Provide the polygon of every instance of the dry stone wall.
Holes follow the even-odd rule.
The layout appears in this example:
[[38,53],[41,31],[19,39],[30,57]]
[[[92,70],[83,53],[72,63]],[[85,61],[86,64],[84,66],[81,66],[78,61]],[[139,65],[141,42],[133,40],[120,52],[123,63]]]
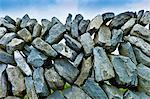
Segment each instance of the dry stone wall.
[[[0,98],[5,99],[150,99],[150,29],[146,26],[150,24],[150,12],[142,10],[138,12],[124,12],[116,15],[112,12],[97,15],[96,17],[90,20],[85,20],[81,14],[76,15],[74,19],[72,19],[72,15],[69,13],[65,24],[62,24],[55,16],[50,21],[46,19],[41,19],[41,24],[35,19],[30,18],[27,14],[22,17],[15,20],[8,16],[0,18]],[[113,52],[118,50],[118,54]]]

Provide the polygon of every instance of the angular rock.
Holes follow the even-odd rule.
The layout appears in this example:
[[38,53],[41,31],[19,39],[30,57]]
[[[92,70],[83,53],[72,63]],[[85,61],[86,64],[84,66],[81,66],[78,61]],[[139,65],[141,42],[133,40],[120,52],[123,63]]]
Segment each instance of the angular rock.
[[19,28],[20,30],[20,25],[22,21],[21,18],[16,18],[16,24],[15,24],[18,32]]
[[25,74],[28,76],[31,76],[32,74],[32,70],[31,70],[29,65],[27,64],[25,59],[17,49],[15,52],[14,50],[14,57],[15,61],[17,64],[17,65],[23,72]]
[[41,51],[48,56],[52,57],[56,57],[57,56],[57,52],[47,43],[43,40],[40,38],[38,37],[33,40],[32,45],[36,48]]
[[75,80],[76,79],[79,72],[79,70],[75,67],[66,59],[55,59],[54,61],[54,65],[56,70],[59,74],[61,76],[68,82],[72,84]]
[[107,56],[106,52],[105,51],[102,47],[96,47],[93,49],[94,61],[93,60],[94,65],[95,79],[97,82],[110,79],[111,78],[115,77],[114,70],[113,72],[113,67],[108,57]]
[[144,27],[145,26],[150,23],[150,11],[146,11],[142,16],[140,20],[140,25],[141,23]]
[[77,38],[79,36],[78,27],[79,29],[78,24],[78,22],[74,20],[73,20],[71,24],[71,32],[70,32],[72,37],[75,38]]
[[31,19],[27,22],[26,27],[32,34],[33,30],[33,29],[35,25],[37,22],[37,20],[35,19]]
[[25,28],[27,24],[27,23],[30,19],[28,15],[29,14],[25,14],[22,18],[22,20],[20,26],[21,28]]
[[74,61],[75,58],[77,54],[74,50],[71,49],[67,46],[62,43],[58,43],[60,44],[53,44],[52,47],[59,53],[64,56],[68,58],[72,61]]
[[16,22],[9,16],[7,15],[3,18],[6,20],[11,24],[15,25]]
[[56,89],[62,89],[64,85],[64,81],[63,80],[55,70],[54,67],[51,68],[45,71],[44,75],[50,88],[55,90]]
[[137,22],[139,23],[142,16],[143,16],[144,12],[144,10],[140,10],[137,15]]
[[70,31],[71,29],[72,16],[69,12],[67,19],[66,17],[66,22],[65,27],[66,25],[66,30]]
[[84,54],[82,53],[81,53],[77,55],[75,61],[74,59],[74,63],[73,61],[75,67],[78,67],[83,59]]
[[86,56],[90,56],[92,54],[92,50],[94,47],[94,43],[92,39],[90,34],[88,32],[83,34],[80,36],[80,42],[83,47],[85,55]]
[[79,24],[79,29],[80,33],[79,34],[81,35],[87,32],[86,31],[86,30],[90,22],[90,20],[81,20],[81,22]]
[[[127,90],[129,91],[125,92],[123,99],[140,99],[140,97],[136,94],[130,90]],[[142,99],[142,98],[141,97],[141,99]]]
[[46,98],[47,99],[65,99],[63,95],[57,90],[56,91]]
[[102,14],[102,16],[104,23],[106,23],[115,17],[115,14],[112,12],[109,12]]
[[4,27],[0,27],[0,38],[3,37],[3,36],[7,31],[8,30]]
[[38,68],[36,69],[35,69],[33,73],[33,77],[35,89],[37,94],[39,94],[39,96],[48,96],[49,95],[49,91],[45,81],[44,78],[44,69],[42,68]]
[[63,24],[59,21],[60,20],[55,17],[52,17],[51,21],[52,23],[52,25],[59,24],[57,23]]
[[83,16],[80,14],[78,14],[74,17],[76,18],[72,21],[75,21],[79,24],[82,19],[83,21]]
[[140,92],[139,95],[140,99],[149,99],[150,97],[150,96],[143,92]]
[[3,99],[22,99],[20,97],[12,96],[8,96]]
[[33,38],[38,37],[41,35],[42,26],[41,25],[37,23],[36,25],[35,23],[35,27],[34,25],[32,36]]

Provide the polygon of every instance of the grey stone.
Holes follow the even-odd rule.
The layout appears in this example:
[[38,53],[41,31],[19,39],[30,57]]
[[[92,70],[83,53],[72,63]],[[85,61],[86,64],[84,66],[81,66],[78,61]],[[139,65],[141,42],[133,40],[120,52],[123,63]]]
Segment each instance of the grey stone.
[[146,11],[142,16],[140,20],[140,25],[141,23],[144,27],[145,26],[150,23],[150,11]]
[[69,13],[66,19],[66,25],[65,23],[66,29],[66,30],[70,31],[71,29],[72,16],[70,13]]
[[56,70],[59,74],[61,76],[68,82],[71,83],[73,83],[77,77],[78,73],[79,75],[79,70],[75,67],[66,59],[55,59],[54,61],[54,65]]
[[144,10],[140,10],[139,12],[138,10],[137,19],[138,24],[139,23],[142,16],[143,16],[144,12]]
[[111,55],[110,58],[115,70],[116,74],[116,75],[115,79],[118,84],[122,85],[126,84],[126,86],[132,86],[130,87],[134,86],[137,86],[138,82],[137,75],[137,70],[136,66],[131,60],[129,57],[121,56],[121,55],[119,56]]
[[[124,97],[123,99],[140,99],[140,98],[136,93],[131,91],[132,90],[127,90],[129,91],[125,92]],[[141,99],[142,99],[142,98],[141,97]]]
[[75,21],[79,24],[82,19],[83,21],[83,16],[80,14],[78,14],[74,17],[76,18],[72,21]]
[[15,25],[16,22],[9,16],[7,15],[3,18],[6,20],[11,24]]
[[47,43],[43,40],[40,38],[38,37],[33,40],[32,45],[36,48],[41,51],[48,56],[52,57],[56,57],[57,56],[57,52]]
[[57,23],[59,24],[56,24],[50,29],[47,37],[46,38],[46,42],[48,42],[50,44],[58,43],[63,37],[64,34],[66,30],[65,26],[63,24]]
[[18,32],[19,28],[20,30],[20,25],[22,21],[22,19],[20,18],[16,18],[16,24],[15,24]]
[[88,77],[91,69],[93,65],[92,64],[92,57],[91,56],[85,59],[83,59],[81,70],[81,71],[77,79],[74,83],[79,86],[81,86]]
[[9,80],[12,86],[12,89],[13,95],[18,96],[23,96],[23,92],[25,91],[25,81],[24,83],[25,80],[23,75],[17,67],[10,65],[9,64],[6,70],[8,76],[8,80]]
[[94,61],[93,60],[94,65],[95,79],[97,82],[110,79],[114,77],[115,77],[114,70],[113,72],[113,67],[108,57],[107,56],[106,52],[105,51],[102,47],[96,47],[93,49]]
[[81,20],[81,22],[79,24],[79,29],[80,33],[79,34],[81,35],[87,32],[86,31],[86,30],[90,22],[90,20]]
[[34,84],[36,92],[39,96],[48,96],[50,92],[49,92],[48,88],[44,79],[44,69],[42,68],[38,68],[34,70],[33,75]]
[[78,67],[83,59],[84,54],[81,52],[81,53],[77,55],[74,61],[75,62],[73,62],[75,67]]
[[3,37],[3,36],[7,31],[8,30],[4,27],[0,27],[0,38]]
[[106,23],[115,17],[115,14],[112,12],[107,12],[103,14],[102,13],[102,17],[105,24]]
[[105,93],[102,88],[98,85],[99,84],[93,81],[95,80],[90,79],[86,80],[86,81],[82,88],[84,92],[85,91],[87,94],[88,95],[93,99],[108,99],[107,95]]
[[27,23],[30,19],[28,15],[26,13],[22,18],[22,20],[20,26],[21,28],[25,28],[27,24]]
[[74,61],[75,58],[77,54],[74,50],[71,49],[67,46],[62,43],[58,43],[60,44],[53,44],[52,47],[59,53],[64,56],[68,58],[72,61]]
[[50,88],[53,89],[62,89],[64,85],[64,81],[63,80],[55,70],[53,66],[52,68],[45,70],[45,71],[44,75]]
[[46,98],[47,99],[65,99],[63,95],[57,90],[56,91]]
[[37,21],[36,19],[31,19],[27,22],[26,27],[32,34],[34,26],[36,25]]
[[42,26],[41,25],[37,23],[37,25],[36,23],[33,29],[32,37],[35,37],[33,38],[38,37],[41,35]]
[[3,99],[22,99],[20,97],[12,96],[8,96]]
[[79,36],[78,27],[79,29],[78,24],[78,22],[74,20],[73,19],[71,26],[71,32],[70,32],[72,37],[75,38],[77,38]]
[[60,20],[55,17],[52,17],[51,22],[52,22],[52,26],[59,23],[60,24],[62,23],[59,21]]
[[150,99],[150,96],[143,92],[141,92],[137,95],[139,95],[140,99]]
[[90,56],[92,54],[92,50],[94,47],[94,43],[92,39],[90,34],[88,32],[83,34],[80,36],[80,42],[83,47],[85,55],[86,56]]
[[74,39],[70,36],[66,34],[64,34],[64,38],[66,41],[65,40],[66,45],[75,50],[76,51],[80,51],[80,50],[82,46],[78,41]]
[[17,49],[15,52],[14,50],[14,57],[15,61],[17,64],[17,65],[23,72],[25,74],[28,76],[31,76],[32,74],[32,70],[31,70],[29,65],[27,64],[25,59]]

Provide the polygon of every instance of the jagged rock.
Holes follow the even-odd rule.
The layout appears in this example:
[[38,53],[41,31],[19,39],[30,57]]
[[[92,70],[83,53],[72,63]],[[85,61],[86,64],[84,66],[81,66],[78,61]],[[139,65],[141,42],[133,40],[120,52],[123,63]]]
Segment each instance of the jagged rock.
[[[138,97],[138,95],[134,92],[131,91],[131,90],[127,90],[129,91],[125,92],[123,99],[140,99],[140,97]],[[142,99],[142,98],[141,97],[141,99]]]
[[55,70],[53,66],[52,68],[46,70],[44,74],[45,77],[50,88],[53,89],[62,89],[64,85],[64,81],[63,80]]
[[66,97],[66,99],[93,99],[87,95],[83,90],[75,86],[73,86],[67,89],[63,90],[64,97]]
[[112,12],[109,12],[102,14],[102,16],[104,23],[106,23],[115,17],[115,14]]
[[20,25],[22,21],[21,18],[16,18],[16,24],[15,24],[18,32],[19,28],[20,30]]
[[33,38],[38,37],[41,35],[42,26],[41,25],[37,23],[36,25],[35,23],[35,27],[34,25],[32,36]]
[[52,57],[56,57],[57,56],[57,52],[47,43],[43,40],[40,38],[38,37],[33,40],[32,45],[36,48],[41,51],[48,56]]
[[38,99],[38,97],[35,91],[34,82],[32,78],[33,77],[25,77],[25,80],[26,92],[29,99]]
[[120,45],[118,49],[119,49],[119,54],[130,58],[132,61],[132,63],[133,61],[136,66],[137,64],[137,63],[135,55],[132,47],[130,43],[128,42],[122,42],[124,43],[120,43]]
[[78,22],[78,25],[82,19],[83,21],[83,16],[81,14],[77,14],[75,17],[74,21]]
[[76,58],[73,63],[74,63],[74,66],[77,67],[79,66],[83,58],[84,54],[82,53],[81,53],[77,55]]
[[57,23],[59,24],[56,24],[50,29],[47,37],[46,38],[46,42],[48,42],[50,44],[58,43],[63,37],[64,34],[66,30],[65,26],[63,24]]
[[22,20],[20,26],[21,28],[25,28],[27,23],[30,19],[28,15],[29,14],[25,14],[22,18]]
[[17,32],[18,36],[24,40],[25,42],[29,42],[32,41],[32,36],[30,32],[25,28],[23,28],[23,29]]
[[33,29],[35,25],[37,22],[37,20],[35,19],[31,19],[27,22],[26,27],[32,34],[33,30]]
[[64,34],[64,37],[66,45],[75,50],[76,51],[80,51],[80,50],[82,46],[78,41],[74,39],[70,36],[66,34]]
[[15,25],[16,22],[9,16],[7,15],[3,18],[8,21],[8,23]]
[[140,20],[144,13],[144,10],[140,10],[137,15],[137,22],[138,24]]
[[24,77],[23,75],[18,68],[14,66],[8,65],[7,69],[6,70],[8,76],[8,80],[9,80],[12,86],[12,89],[13,95],[18,96],[23,96],[23,94],[25,90],[25,85],[24,80],[25,82]]
[[88,78],[90,71],[92,67],[92,57],[91,56],[86,59],[83,59],[81,70],[81,71],[77,79],[74,83],[79,86],[81,86],[86,79]]
[[57,90],[56,91],[46,98],[47,99],[65,99],[63,95]]
[[59,74],[61,76],[68,82],[71,83],[73,83],[77,77],[77,76],[79,72],[79,70],[75,67],[66,59],[55,59],[54,61],[54,65],[56,70]]
[[111,55],[110,58],[116,73],[116,78],[115,78],[117,83],[122,85],[126,84],[128,86],[137,86],[138,82],[137,75],[137,70],[136,66],[131,60],[129,57],[127,57],[119,55],[120,56]]
[[8,96],[3,99],[22,99],[20,97],[12,96]]
[[140,25],[141,23],[144,27],[145,26],[150,23],[150,11],[146,11],[142,16],[140,19]]
[[8,30],[4,27],[0,27],[0,38],[3,37],[3,36],[7,31]]
[[68,58],[72,61],[74,61],[75,58],[77,54],[74,50],[71,49],[67,46],[62,43],[58,43],[60,44],[53,44],[52,47],[59,53],[64,56]]
[[88,32],[86,33],[85,33],[80,36],[80,40],[81,44],[82,45],[84,50],[85,56],[90,56],[92,54],[92,50],[94,47],[94,43],[92,39],[90,34]]
[[79,34],[81,35],[87,32],[86,31],[86,30],[90,22],[90,20],[81,20],[81,22],[79,24],[79,29],[80,33]]
[[79,29],[78,24],[78,22],[74,20],[73,20],[71,24],[71,32],[70,32],[72,37],[75,38],[77,38],[79,36],[78,27]]
[[14,50],[14,57],[15,61],[17,64],[17,65],[23,72],[25,74],[28,76],[31,76],[32,74],[32,70],[31,70],[29,65],[27,64],[25,59],[17,49],[15,52]]
[[55,17],[52,17],[51,22],[52,22],[52,26],[53,25],[60,23],[61,25],[61,22],[59,21],[60,20]]
[[67,19],[66,17],[66,22],[65,27],[66,25],[66,30],[70,31],[71,29],[72,16],[69,12]]
[[33,73],[33,77],[35,89],[37,94],[39,94],[39,96],[48,96],[49,94],[49,92],[48,88],[44,79],[44,74],[43,76],[44,72],[44,69],[40,67],[40,68],[35,69]]
[[105,51],[102,47],[96,47],[93,49],[94,61],[93,60],[94,65],[95,79],[97,82],[110,79],[111,78],[115,77],[114,70],[113,72],[113,67],[108,57],[107,56],[106,52]]
[[105,93],[102,88],[98,85],[99,84],[93,81],[95,80],[89,79],[87,80],[86,81],[82,88],[85,92],[86,94],[87,92],[87,96],[88,95],[93,99],[108,99],[107,95]]

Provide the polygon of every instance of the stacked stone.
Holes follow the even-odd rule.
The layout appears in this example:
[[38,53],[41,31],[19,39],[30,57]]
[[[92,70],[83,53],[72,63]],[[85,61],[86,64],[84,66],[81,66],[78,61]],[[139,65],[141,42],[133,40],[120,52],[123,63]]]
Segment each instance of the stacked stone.
[[116,15],[112,12],[108,12],[97,16],[90,21],[83,18],[81,14],[76,15],[72,21],[72,16],[70,13],[68,16],[65,24],[61,23],[55,16],[50,21],[46,19],[41,19],[41,24],[35,19],[30,18],[27,14],[21,18],[15,20],[8,16],[0,18],[0,98],[5,99],[150,99],[150,31],[147,27],[150,23],[150,12],[142,10],[137,13],[131,12],[126,12]]

